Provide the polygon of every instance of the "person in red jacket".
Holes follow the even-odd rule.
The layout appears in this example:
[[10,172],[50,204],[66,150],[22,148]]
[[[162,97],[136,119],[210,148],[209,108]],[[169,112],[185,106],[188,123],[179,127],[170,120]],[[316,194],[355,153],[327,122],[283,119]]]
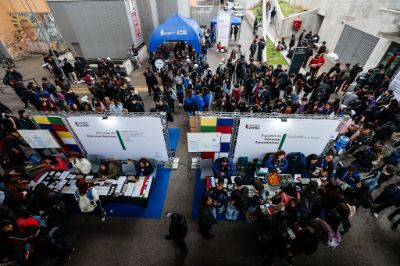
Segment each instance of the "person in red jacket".
[[309,64],[310,71],[312,76],[315,76],[317,74],[319,67],[319,54],[316,54],[311,60]]
[[47,156],[44,161],[45,165],[44,167],[50,170],[61,171],[66,171],[69,169],[68,162],[67,162],[61,158],[56,156],[50,155],[51,156]]
[[324,54],[320,54],[318,58],[318,64],[317,73],[319,69],[324,65],[325,61]]
[[240,86],[239,84],[235,84],[232,90],[231,95],[232,98],[235,102],[237,104],[239,103],[241,95],[241,91]]

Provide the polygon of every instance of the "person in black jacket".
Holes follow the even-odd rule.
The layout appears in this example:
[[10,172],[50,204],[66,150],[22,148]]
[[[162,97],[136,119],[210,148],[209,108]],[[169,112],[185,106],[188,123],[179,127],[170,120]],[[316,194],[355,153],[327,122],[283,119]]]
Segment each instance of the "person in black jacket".
[[157,79],[153,72],[151,71],[149,67],[148,67],[143,74],[145,77],[146,83],[148,87],[149,96],[150,95],[152,95],[153,90],[154,92],[155,87],[158,83]]
[[140,96],[138,98],[138,95],[133,95],[132,99],[129,104],[128,107],[129,112],[143,112],[145,111],[144,104],[139,100]]
[[145,158],[141,158],[139,161],[139,163],[136,167],[136,179],[139,179],[140,176],[148,176],[154,173],[154,168],[150,161]]
[[165,236],[165,239],[170,240],[174,240],[184,253],[188,253],[188,249],[186,243],[184,242],[184,238],[186,237],[188,230],[186,219],[183,215],[173,212],[168,212],[167,210],[166,215],[171,221],[169,228],[169,234]]
[[212,200],[208,193],[206,193],[202,195],[200,204],[199,213],[199,225],[201,234],[206,238],[211,239],[215,237],[215,235],[211,234],[210,231],[213,225],[217,223],[212,213]]

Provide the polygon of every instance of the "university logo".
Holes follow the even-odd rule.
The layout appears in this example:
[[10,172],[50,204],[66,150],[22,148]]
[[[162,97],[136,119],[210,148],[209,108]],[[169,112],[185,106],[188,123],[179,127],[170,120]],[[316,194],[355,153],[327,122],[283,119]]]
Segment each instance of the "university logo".
[[245,127],[246,129],[250,129],[255,130],[260,129],[260,125],[248,124],[246,124]]

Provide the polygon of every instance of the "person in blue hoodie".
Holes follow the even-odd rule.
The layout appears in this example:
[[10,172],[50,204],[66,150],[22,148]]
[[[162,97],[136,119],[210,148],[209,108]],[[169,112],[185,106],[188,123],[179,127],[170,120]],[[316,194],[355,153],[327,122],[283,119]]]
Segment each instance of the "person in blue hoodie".
[[358,169],[353,165],[348,165],[350,166],[346,167],[339,168],[335,174],[335,177],[340,180],[346,183],[353,189],[355,189],[357,185],[360,181],[361,179],[361,175]]
[[192,112],[193,110],[193,98],[194,98],[192,94],[192,90],[188,89],[186,90],[186,94],[185,96],[183,105],[184,111],[188,112]]
[[222,157],[214,161],[213,168],[214,177],[217,178],[230,178],[236,171],[235,167],[232,161],[230,160],[226,157]]
[[193,98],[193,107],[194,111],[203,111],[204,107],[204,102],[200,91],[195,91],[195,96]]

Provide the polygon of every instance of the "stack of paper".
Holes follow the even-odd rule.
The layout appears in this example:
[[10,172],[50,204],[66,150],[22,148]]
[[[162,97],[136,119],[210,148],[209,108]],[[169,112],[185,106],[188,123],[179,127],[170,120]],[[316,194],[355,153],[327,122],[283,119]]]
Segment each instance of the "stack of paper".
[[60,191],[64,194],[74,194],[77,189],[76,187],[70,186],[64,186],[64,188]]
[[99,196],[104,196],[108,195],[108,193],[110,189],[110,187],[108,186],[97,186],[95,187],[97,191]]
[[116,193],[121,193],[122,189],[127,178],[126,176],[120,176],[117,181],[117,186],[115,192]]
[[125,190],[124,196],[130,196],[128,197],[132,196],[133,192],[134,194],[135,187],[135,183],[131,183],[131,182],[127,184],[126,192]]

